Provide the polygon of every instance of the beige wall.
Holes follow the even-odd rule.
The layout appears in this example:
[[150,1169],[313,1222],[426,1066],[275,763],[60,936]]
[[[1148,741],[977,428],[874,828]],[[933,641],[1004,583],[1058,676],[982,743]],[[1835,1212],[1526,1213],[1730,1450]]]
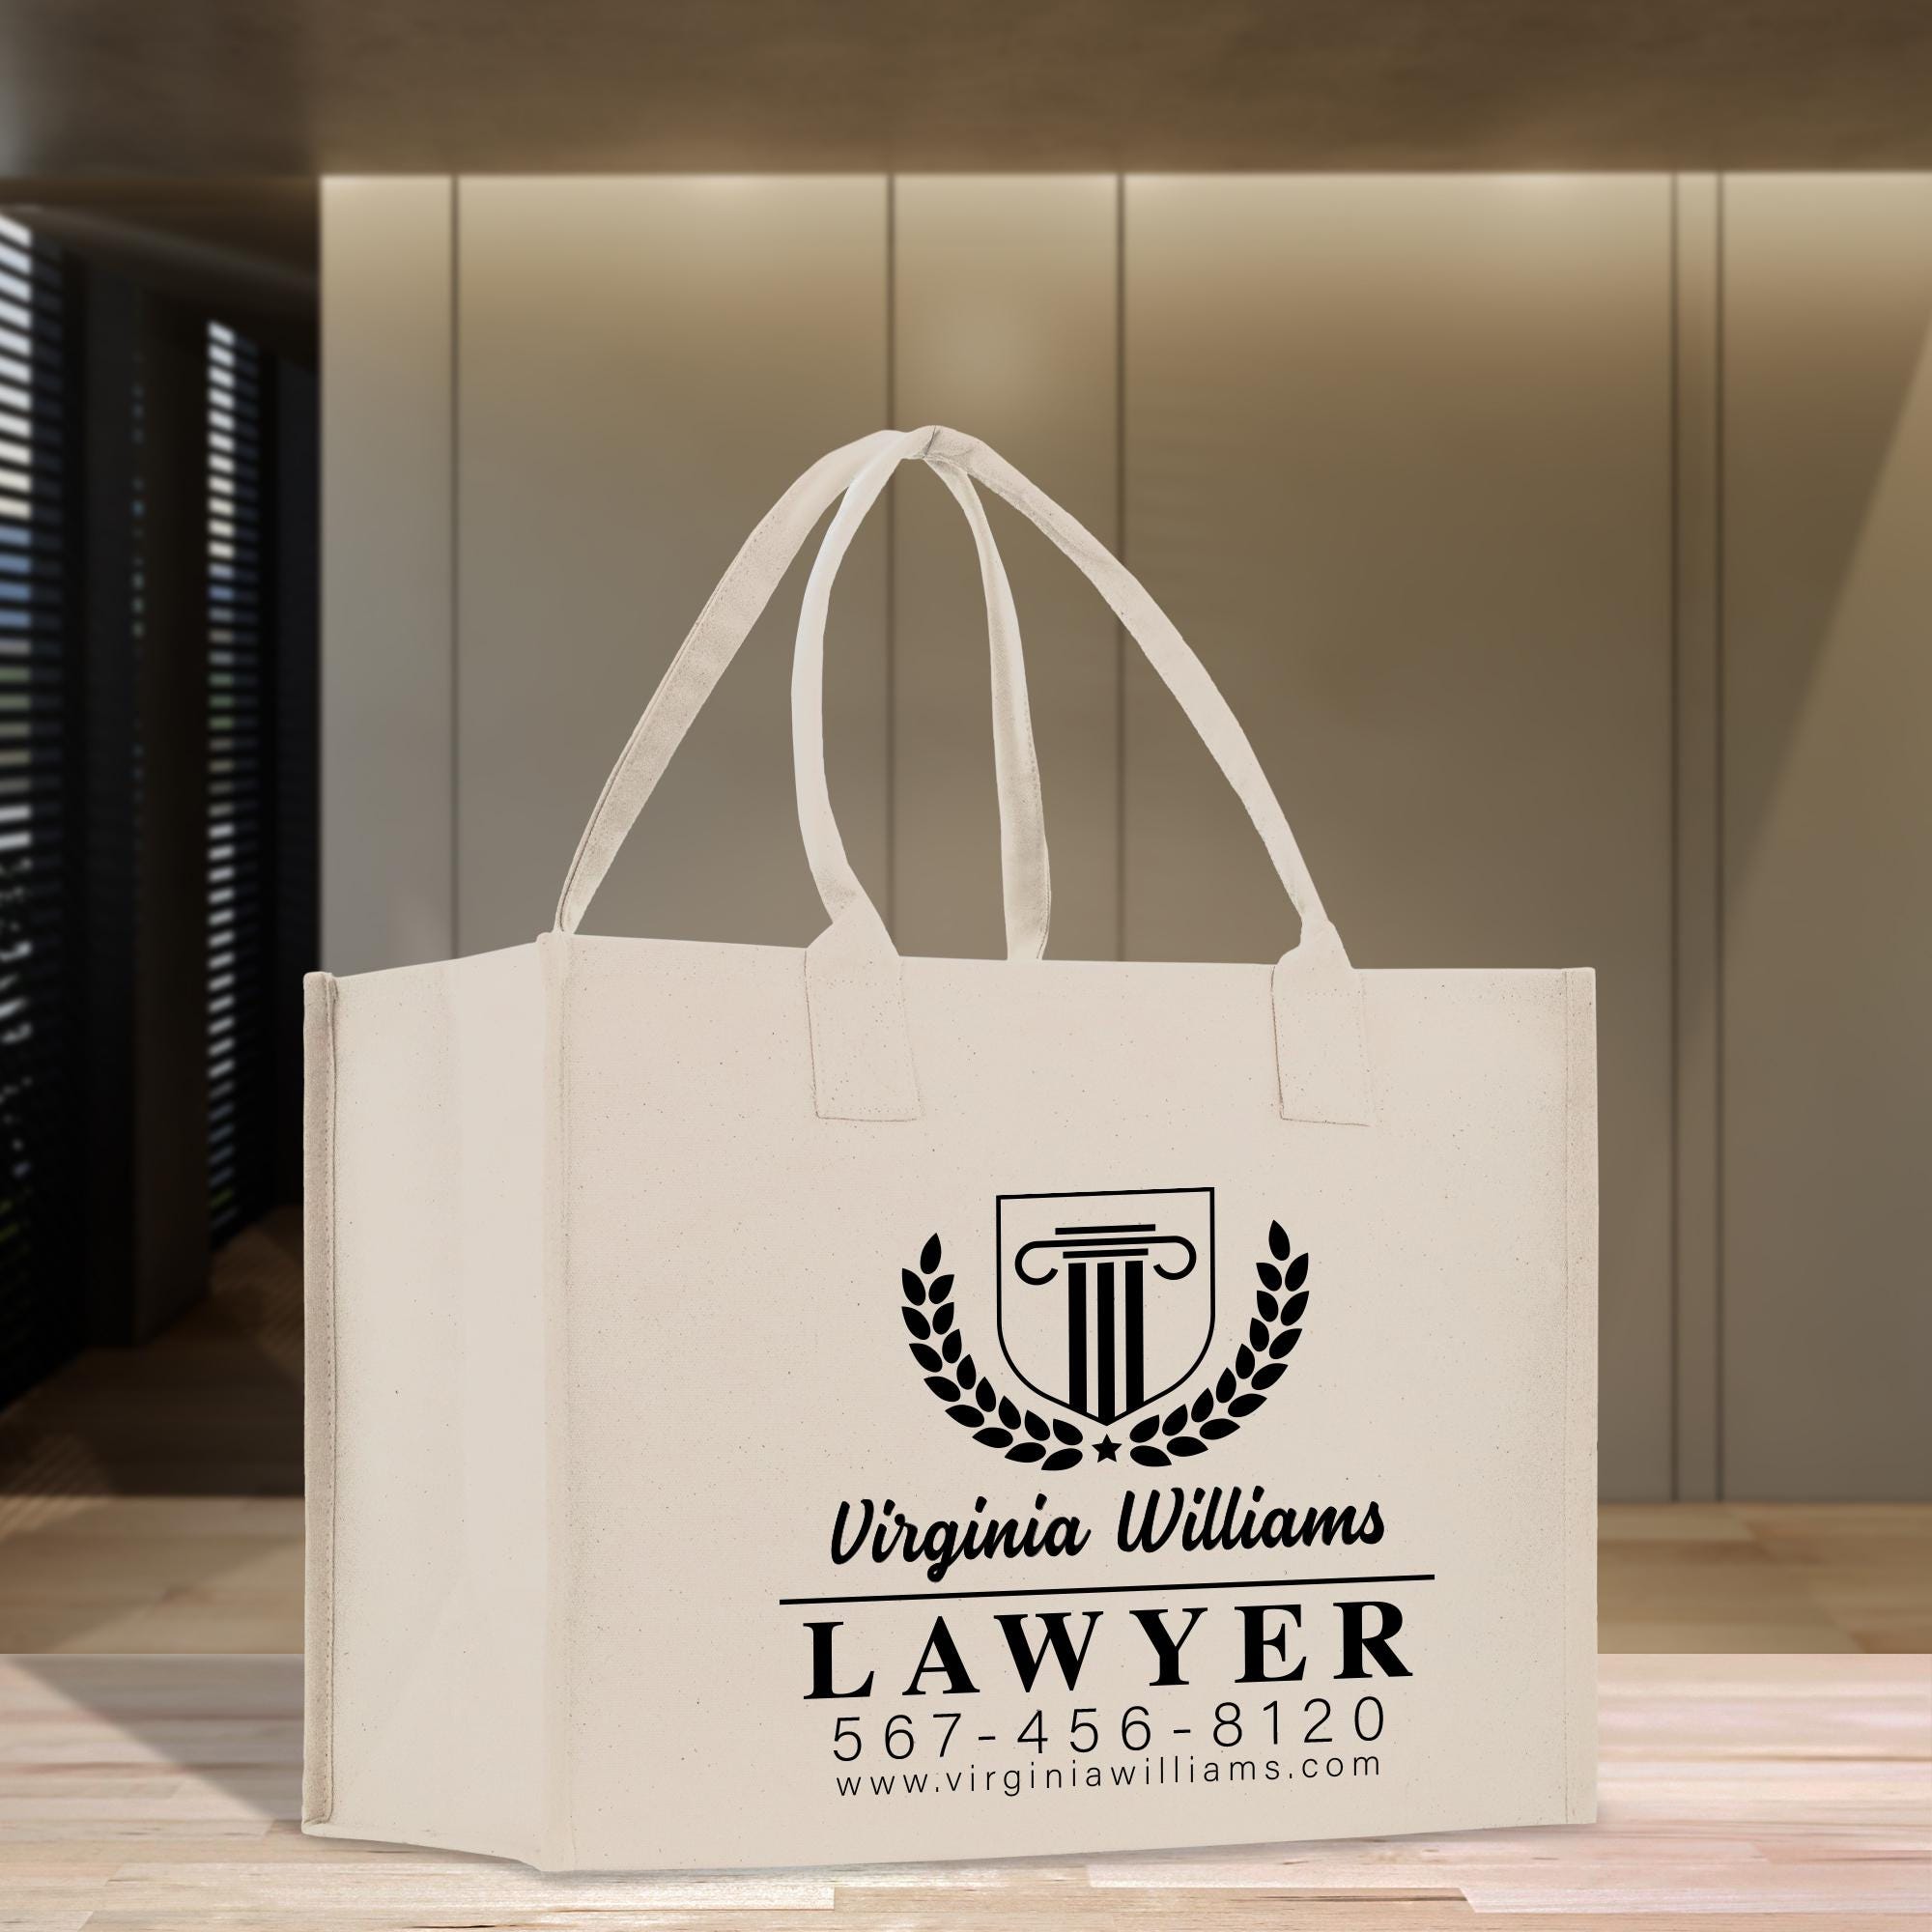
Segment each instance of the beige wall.
[[340,974],[447,955],[454,929],[454,829],[452,379],[454,326],[452,184],[437,180],[334,180],[327,186],[323,239],[324,644],[320,729],[324,748],[322,893],[327,965]]
[[[460,183],[455,447],[458,624],[456,950],[468,952],[526,941],[549,924],[574,844],[648,694],[739,544],[786,478],[884,412],[886,186],[877,179],[803,178],[753,185],[697,179],[554,183],[492,178]],[[762,618],[613,867],[591,917],[600,929],[806,943],[824,922],[795,833],[787,710],[788,649],[804,565]],[[887,704],[885,532],[874,528],[856,547],[838,586],[836,640],[828,652],[828,756],[852,862],[875,885],[885,867]]]
[[[1126,554],[1200,649],[1251,731],[1361,964],[1596,964],[1604,1054],[1604,1479],[1607,1495],[1932,1494],[1916,1388],[1931,1345],[1910,1178],[1924,1173],[1932,1063],[1910,998],[1932,967],[1932,924],[1895,883],[1927,871],[1925,488],[1932,479],[1932,412],[1916,378],[1932,300],[1932,187],[1922,182],[1608,178],[667,179],[331,183],[327,195],[326,952],[337,970],[518,942],[547,923],[569,852],[611,758],[731,549],[787,479],[820,449],[885,422],[950,421],[986,437]],[[1237,808],[1073,573],[996,508],[1027,637],[1054,859],[1057,952],[1143,957],[1270,957],[1290,920]],[[995,952],[999,900],[983,626],[965,527],[931,478],[909,477],[840,576],[830,652],[834,786],[855,861],[885,895],[906,951]],[[792,585],[733,668],[597,904],[600,928],[800,942],[818,923],[791,810],[785,697]]]
[[[1499,179],[1137,181],[1127,198],[1126,550],[1186,635],[1199,640],[1261,753],[1356,961],[1367,966],[1593,964],[1599,972],[1602,1172],[1602,1469],[1616,1494],[1670,1493],[1670,740],[1668,182],[1643,177],[1526,183]],[[1134,957],[1264,957],[1279,952],[1293,927],[1255,838],[1156,681],[1133,668],[1127,701],[1126,950]]]
[[1725,184],[1722,807],[1722,1442],[1724,1485],[1739,1493],[1824,1497],[1841,1493],[1847,1470],[1874,1496],[1932,1494],[1932,1252],[1924,1229],[1932,1137],[1932,176],[1856,180],[1747,178]]

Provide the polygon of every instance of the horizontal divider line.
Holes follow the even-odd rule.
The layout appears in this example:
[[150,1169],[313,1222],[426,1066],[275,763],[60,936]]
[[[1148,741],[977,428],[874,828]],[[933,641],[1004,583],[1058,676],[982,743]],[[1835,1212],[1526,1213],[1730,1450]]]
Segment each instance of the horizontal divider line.
[[1308,1577],[1296,1579],[1241,1579],[1221,1581],[1039,1587],[783,1598],[777,1601],[781,1606],[806,1606],[1050,1596],[1078,1596],[1216,1590],[1299,1588],[1347,1584],[1388,1583],[1437,1580],[1435,1572],[1410,1574]]

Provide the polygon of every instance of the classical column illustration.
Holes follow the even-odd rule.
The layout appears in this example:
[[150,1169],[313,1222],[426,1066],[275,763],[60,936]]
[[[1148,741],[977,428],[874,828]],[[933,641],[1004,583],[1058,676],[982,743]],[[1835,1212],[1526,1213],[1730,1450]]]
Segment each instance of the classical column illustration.
[[[1104,1423],[1139,1408],[1146,1401],[1145,1319],[1146,1264],[1163,1281],[1180,1281],[1193,1270],[1198,1257],[1193,1241],[1177,1235],[1161,1235],[1155,1223],[1057,1227],[1051,1236],[1026,1243],[1013,1258],[1015,1272],[1029,1286],[1046,1286],[1065,1267],[1068,1406]],[[1176,1266],[1165,1266],[1157,1254],[1164,1250],[1179,1250]],[[1029,1270],[1029,1258],[1041,1255],[1040,1271]]]

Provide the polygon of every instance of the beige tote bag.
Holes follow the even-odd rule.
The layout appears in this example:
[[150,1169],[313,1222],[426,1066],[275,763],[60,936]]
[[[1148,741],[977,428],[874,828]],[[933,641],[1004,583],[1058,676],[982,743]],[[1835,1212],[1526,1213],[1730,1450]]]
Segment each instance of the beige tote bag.
[[[1350,964],[1250,746],[1206,671],[1139,584],[1090,534],[976,440],[931,428],[873,436],[827,457],[796,483],[748,540],[670,668],[596,806],[549,932],[527,947],[309,985],[307,1832],[498,1853],[554,1870],[823,1863],[1211,1844],[1578,1821],[1593,1815],[1596,1190],[1593,979],[1588,970],[1359,971]],[[976,484],[1029,516],[1094,582],[1180,704],[1248,810],[1302,923],[1299,944],[1271,966],[1044,961],[1049,880],[1015,619]],[[821,724],[822,639],[833,581],[856,526],[902,460],[934,467],[973,523],[989,607],[1009,959],[901,958],[846,858],[828,799]],[[829,924],[805,950],[582,935],[579,922],[674,748],[819,517],[842,495],[805,591],[792,690],[799,815]]]

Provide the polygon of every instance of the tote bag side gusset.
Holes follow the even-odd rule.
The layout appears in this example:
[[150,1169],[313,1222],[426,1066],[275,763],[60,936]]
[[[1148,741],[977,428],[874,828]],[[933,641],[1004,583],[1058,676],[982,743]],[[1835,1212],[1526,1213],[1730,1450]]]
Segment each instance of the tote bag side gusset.
[[538,947],[528,946],[446,963],[310,982],[308,1014],[309,1513],[304,1828],[325,1835],[384,1837],[535,1860],[540,1845],[545,1586],[546,1496],[543,1275],[544,997]]
[[569,1608],[574,1587],[569,1484],[569,1165],[566,1036],[571,941],[561,933],[546,932],[535,943],[542,1001],[542,1143],[540,1159],[542,1329],[541,1386],[544,1468],[542,1548],[544,1580],[539,1727],[532,1754],[539,1768],[533,1826],[539,1847],[529,1861],[544,1872],[570,1871],[576,1863],[570,1770],[573,1705]]
[[333,1342],[334,1291],[335,978],[318,971],[304,976],[303,1210],[304,1433],[304,1741],[301,1804],[304,1828],[327,1824],[332,1815],[333,1536],[335,1491],[336,1376]]
[[1597,1576],[1599,1254],[1598,1090],[1595,971],[1567,969],[1566,1129],[1566,1384],[1564,1413],[1564,1628],[1565,1788],[1567,1823],[1594,1823],[1597,1810]]

